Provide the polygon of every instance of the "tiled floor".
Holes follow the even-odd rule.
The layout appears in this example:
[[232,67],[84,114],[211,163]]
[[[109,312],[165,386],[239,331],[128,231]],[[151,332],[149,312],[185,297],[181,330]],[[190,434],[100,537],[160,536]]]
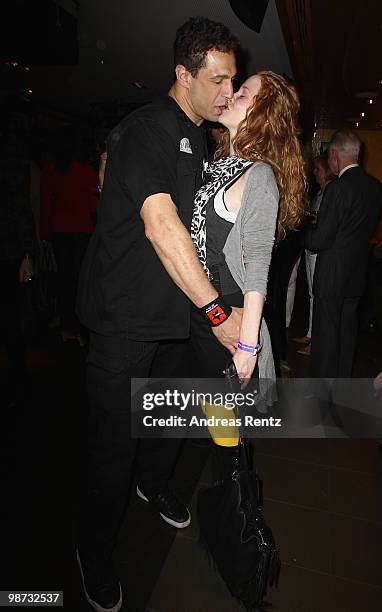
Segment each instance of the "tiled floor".
[[[265,498],[264,513],[274,532],[283,563],[279,589],[270,591],[268,599],[279,612],[345,612],[376,611],[382,608],[382,571],[379,554],[382,549],[382,465],[380,453],[374,440],[317,440],[311,441],[263,440],[257,444],[256,458],[259,471],[265,482]],[[218,611],[236,612],[239,608],[228,592],[223,582],[208,564],[197,542],[198,530],[195,524],[176,537],[149,602],[149,607],[159,612]],[[209,480],[209,464],[200,478],[200,484]],[[195,506],[196,490],[191,507]],[[356,456],[364,458],[357,464]]]
[[[264,483],[265,515],[274,532],[283,562],[279,588],[268,593],[276,612],[379,612],[382,608],[382,455],[375,440],[264,440],[256,442],[256,462]],[[90,609],[84,598],[74,557],[76,506],[83,432],[83,408],[87,402],[83,384],[85,353],[76,345],[62,345],[53,331],[33,348],[30,357],[32,387],[29,399],[23,407],[1,413],[0,441],[3,454],[0,466],[2,476],[0,589],[63,589],[67,612],[85,612]],[[199,545],[195,506],[198,489],[212,479],[207,447],[187,442],[174,477],[175,486],[185,500],[189,500],[194,520],[188,529],[176,533],[133,494],[121,532],[116,558],[125,594],[122,612],[235,612],[240,609],[217,573],[209,565]],[[356,369],[357,376],[375,376],[381,361],[381,337],[375,334],[364,333],[359,347]],[[308,376],[309,358],[297,355],[291,343],[289,358],[298,376]],[[304,333],[302,322],[291,335]]]
[[[279,588],[270,591],[268,598],[277,612],[377,612],[382,609],[382,565],[380,561],[382,548],[382,455],[375,440],[327,440],[323,439],[291,440],[263,439],[256,443],[255,457],[259,472],[264,482],[264,513],[273,530],[282,557],[282,570]],[[230,595],[221,579],[209,565],[198,544],[198,526],[195,522],[176,537],[149,601],[148,609],[160,612],[235,612],[241,609]],[[374,376],[379,370],[382,359],[379,335],[363,333],[359,347],[355,371],[356,376]],[[309,376],[309,358],[297,354],[291,341],[288,358],[297,376]],[[199,482],[198,488],[211,480],[210,462],[207,463]],[[303,323],[291,330],[291,336],[304,334]],[[301,281],[297,298],[299,305],[304,301]],[[197,489],[192,499],[191,508],[195,517]]]

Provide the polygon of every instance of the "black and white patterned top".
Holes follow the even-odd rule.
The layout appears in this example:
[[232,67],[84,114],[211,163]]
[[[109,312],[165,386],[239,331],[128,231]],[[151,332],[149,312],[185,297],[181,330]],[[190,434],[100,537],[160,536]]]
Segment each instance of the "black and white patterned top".
[[207,264],[206,235],[206,208],[209,201],[213,199],[217,192],[234,179],[237,175],[242,174],[245,169],[254,163],[251,161],[245,160],[235,155],[222,158],[217,161],[210,164],[206,171],[207,177],[207,183],[198,190],[195,196],[195,201],[192,221],[191,226],[191,236],[194,243],[200,260],[209,279],[212,280],[212,276]]

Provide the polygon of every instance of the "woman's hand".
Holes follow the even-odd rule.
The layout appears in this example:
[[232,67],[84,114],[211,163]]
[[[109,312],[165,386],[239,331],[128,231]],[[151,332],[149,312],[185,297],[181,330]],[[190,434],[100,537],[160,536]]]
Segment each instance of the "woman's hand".
[[239,379],[242,381],[241,388],[243,391],[245,389],[249,382],[257,363],[257,355],[255,356],[239,349],[237,349],[233,357],[233,361],[235,365],[238,375]]
[[[248,291],[244,297],[244,307],[239,339],[242,344],[252,347],[256,347],[260,341],[260,326],[264,302],[264,296],[260,293],[256,291]],[[243,381],[241,389],[245,389],[252,375],[257,363],[257,356],[238,348],[234,354],[233,358],[239,377]]]

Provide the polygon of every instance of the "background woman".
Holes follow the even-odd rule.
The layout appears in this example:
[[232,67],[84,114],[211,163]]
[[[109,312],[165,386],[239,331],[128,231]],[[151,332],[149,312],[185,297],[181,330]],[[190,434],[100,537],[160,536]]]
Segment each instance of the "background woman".
[[[315,158],[313,172],[316,181],[319,186],[319,190],[313,199],[310,205],[310,222],[315,223],[324,193],[326,187],[331,180],[333,180],[334,176],[329,167],[326,155],[322,155]],[[313,279],[317,254],[305,248],[306,275],[310,300],[309,311],[309,319],[308,330],[304,336],[292,339],[293,341],[303,346],[297,352],[303,355],[310,355],[310,347],[312,326],[313,304]]]
[[63,134],[57,144],[53,162],[46,165],[43,169],[41,177],[41,199],[40,236],[42,240],[51,240],[57,263],[58,279],[58,309],[61,322],[61,333],[64,341],[78,339],[81,344],[83,340],[80,333],[82,329],[75,313],[75,304],[79,272],[81,265],[93,228],[92,217],[96,211],[98,200],[98,179],[97,172],[90,163],[91,150],[88,142],[82,140],[76,148],[74,136],[70,133]]

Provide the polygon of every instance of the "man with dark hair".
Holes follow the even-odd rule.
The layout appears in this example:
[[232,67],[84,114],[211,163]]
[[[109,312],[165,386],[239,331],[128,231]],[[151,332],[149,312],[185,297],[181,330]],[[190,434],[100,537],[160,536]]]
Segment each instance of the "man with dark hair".
[[[90,401],[89,446],[89,474],[81,510],[78,555],[87,600],[97,611],[119,611],[122,601],[121,588],[112,566],[112,553],[125,508],[132,465],[136,452],[136,441],[131,438],[130,417],[130,377],[173,377],[181,374],[179,367],[183,359],[184,341],[189,335],[191,301],[209,318],[218,339],[233,353],[237,340],[241,313],[226,305],[209,282],[200,263],[189,233],[195,193],[202,183],[203,162],[207,159],[204,134],[200,126],[204,119],[215,121],[233,95],[232,82],[236,72],[235,57],[237,42],[226,27],[203,18],[191,19],[178,30],[175,45],[175,81],[167,96],[130,114],[110,134],[107,144],[108,157],[96,229],[85,257],[79,286],[78,315],[91,332],[88,362],[88,389]],[[151,502],[166,522],[179,528],[190,524],[190,513],[167,486],[179,448],[178,440],[140,440],[137,458],[138,480],[137,494],[142,500]]]
[[356,343],[358,322],[357,311],[359,301],[365,290],[369,243],[381,213],[382,203],[382,187],[378,180],[366,174],[358,164],[361,143],[357,135],[347,130],[339,130],[332,137],[328,151],[328,162],[332,173],[338,175],[338,179],[333,181],[326,187],[320,208],[316,228],[309,230],[306,239],[306,248],[318,252],[313,283],[314,296],[311,357],[312,376],[322,378],[346,378],[351,376]]
[[196,77],[200,68],[205,67],[208,60],[207,56],[207,52],[212,50],[227,53],[236,52],[238,45],[238,41],[223,24],[209,20],[203,17],[198,17],[190,19],[178,29],[174,43],[174,59],[175,67],[178,65],[183,65],[193,77]]

